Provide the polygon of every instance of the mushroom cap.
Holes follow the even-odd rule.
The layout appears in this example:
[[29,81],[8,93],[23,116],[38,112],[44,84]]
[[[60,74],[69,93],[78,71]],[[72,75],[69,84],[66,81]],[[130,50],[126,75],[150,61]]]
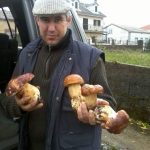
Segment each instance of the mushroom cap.
[[67,76],[66,76],[64,80],[64,86],[66,87],[72,84],[83,84],[84,82],[83,78],[79,75],[77,74],[72,74]]
[[23,86],[34,78],[34,75],[31,73],[26,73],[22,75],[20,75],[17,77],[10,80],[5,91],[6,95],[8,96],[12,96],[16,94],[16,93],[20,91]]
[[94,94],[103,93],[103,87],[100,85],[96,85],[84,84],[81,88],[82,95],[87,95]]

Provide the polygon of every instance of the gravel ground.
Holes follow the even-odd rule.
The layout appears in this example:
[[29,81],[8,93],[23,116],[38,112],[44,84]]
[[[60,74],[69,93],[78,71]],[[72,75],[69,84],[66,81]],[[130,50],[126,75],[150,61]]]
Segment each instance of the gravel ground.
[[105,130],[103,130],[102,137],[103,144],[101,149],[104,150],[150,150],[150,131],[149,129],[145,130],[143,130],[138,127],[133,125],[129,125],[121,134],[114,135],[116,134],[111,134]]

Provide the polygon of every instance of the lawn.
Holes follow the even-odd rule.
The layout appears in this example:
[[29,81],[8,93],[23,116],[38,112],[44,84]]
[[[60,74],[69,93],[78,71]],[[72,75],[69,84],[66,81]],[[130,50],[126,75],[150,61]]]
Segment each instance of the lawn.
[[105,52],[106,60],[106,61],[111,62],[117,62],[127,64],[136,65],[140,66],[149,67],[150,69],[150,51],[145,52],[147,51],[135,50],[102,50]]

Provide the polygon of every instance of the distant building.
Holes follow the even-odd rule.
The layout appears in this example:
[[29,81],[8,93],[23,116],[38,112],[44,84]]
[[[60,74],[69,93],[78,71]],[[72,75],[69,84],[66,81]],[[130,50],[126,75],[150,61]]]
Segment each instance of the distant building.
[[[0,7],[0,33],[6,33],[10,36],[9,33],[10,35],[10,32],[8,24],[6,21],[6,19],[7,18],[8,21],[12,32],[13,34],[15,32],[15,28],[16,28],[14,23],[14,19],[13,19],[12,15],[9,10],[5,9],[4,8],[4,13],[3,11]],[[6,18],[4,17],[6,16]]]
[[116,44],[126,45],[126,44],[130,45],[134,45],[137,44],[138,40],[143,40],[143,43],[146,43],[150,38],[150,32],[144,30],[140,28],[131,27],[119,25],[113,24],[111,24],[105,27],[104,28],[105,33],[106,33],[104,37],[104,39],[108,42],[106,43],[112,44],[112,42]]
[[99,3],[98,5],[97,0],[93,0],[93,3],[87,3],[89,4],[82,3],[81,4],[79,0],[72,0],[72,5],[75,9],[79,17],[79,20],[85,32],[87,37],[90,44],[94,44],[99,42],[101,41],[103,36],[102,37],[103,33],[103,26],[102,28],[103,22],[103,18],[106,17],[104,14],[99,11]]

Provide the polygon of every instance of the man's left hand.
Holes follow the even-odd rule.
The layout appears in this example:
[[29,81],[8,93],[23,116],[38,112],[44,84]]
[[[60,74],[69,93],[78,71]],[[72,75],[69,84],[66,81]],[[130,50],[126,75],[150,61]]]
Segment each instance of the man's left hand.
[[[88,110],[86,105],[85,102],[82,102],[78,108],[77,112],[78,118],[81,122],[85,123],[89,123],[91,125],[96,125],[96,121],[94,112],[92,111],[94,110]],[[97,99],[97,105],[101,106],[108,105],[109,105],[109,102],[106,101],[102,99]]]

